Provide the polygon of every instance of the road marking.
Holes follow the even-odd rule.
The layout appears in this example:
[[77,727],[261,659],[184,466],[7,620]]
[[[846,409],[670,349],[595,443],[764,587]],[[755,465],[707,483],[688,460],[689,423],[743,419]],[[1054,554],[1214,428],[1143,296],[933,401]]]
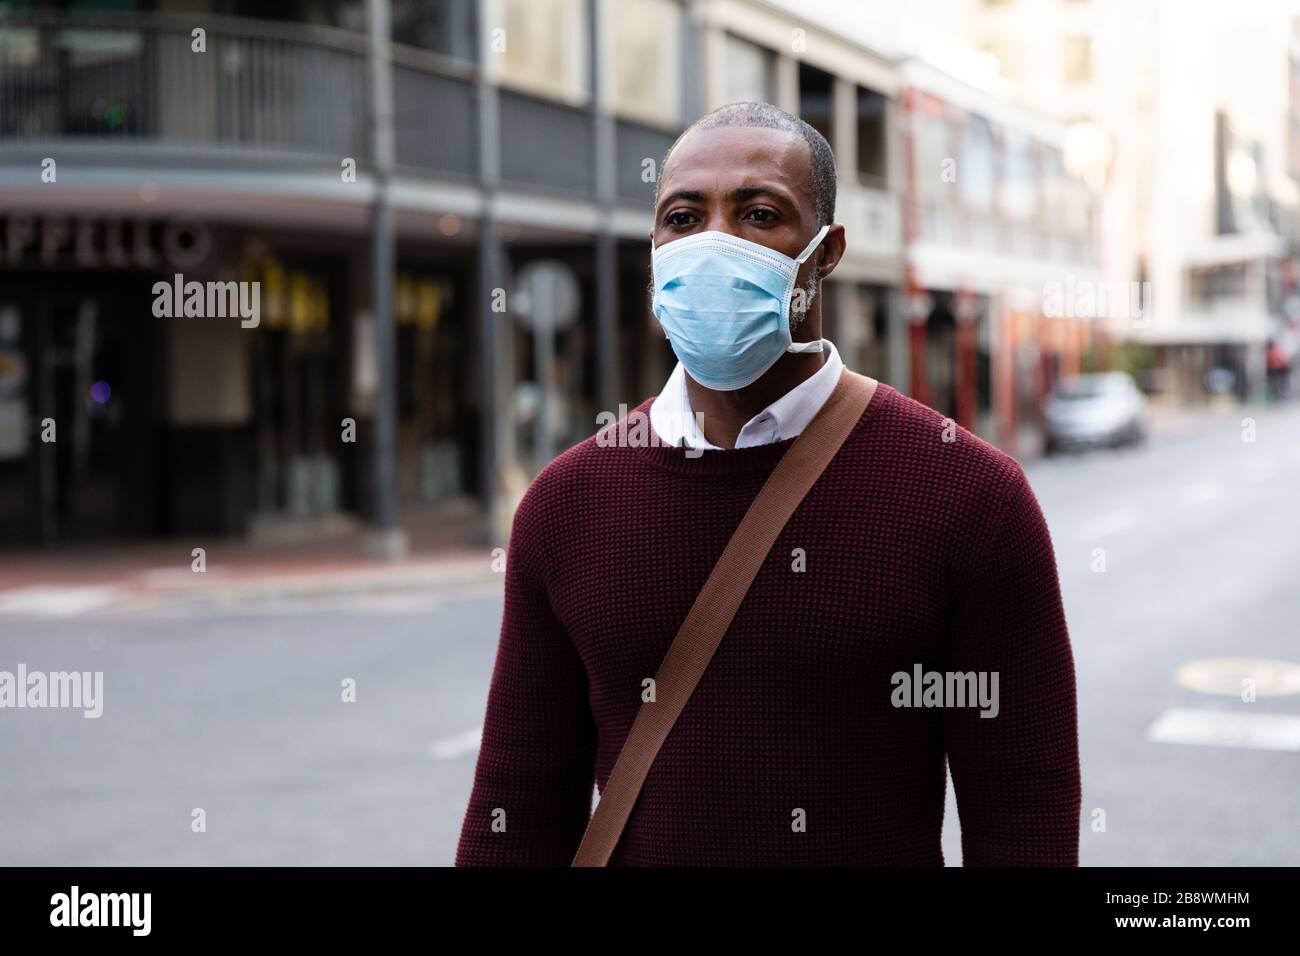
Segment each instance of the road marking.
[[1185,504],[1194,506],[1208,503],[1220,497],[1223,491],[1222,483],[1214,479],[1202,481],[1186,486],[1182,490],[1182,499]]
[[430,755],[435,759],[455,759],[478,750],[481,744],[482,730],[480,726],[455,737],[447,738],[433,742],[429,748]]
[[320,602],[322,606],[335,610],[374,614],[386,614],[405,615],[436,610],[441,608],[445,602],[443,598],[435,594],[416,592],[412,593],[402,592],[364,594],[327,599]]
[[1215,658],[1189,661],[1178,668],[1174,677],[1179,685],[1187,689],[1209,694],[1219,694],[1241,698],[1248,684],[1258,697],[1300,694],[1300,665],[1289,661],[1252,658]]
[[1091,518],[1084,523],[1080,536],[1085,540],[1093,540],[1126,530],[1137,523],[1137,512],[1131,508],[1124,508]]
[[168,588],[179,588],[194,587],[197,574],[202,573],[206,582],[219,578],[230,578],[229,570],[218,567],[208,567],[203,572],[196,572],[188,562],[182,567],[166,567],[152,568],[139,572],[138,577],[141,582],[149,587]]
[[1249,714],[1215,710],[1197,710],[1172,708],[1161,714],[1148,728],[1147,739],[1152,742],[1243,748],[1260,750],[1300,752],[1300,716],[1277,714]]
[[501,598],[500,579],[479,584],[471,581],[458,586],[454,593],[447,587],[417,591],[391,590],[326,593],[244,593],[237,589],[219,588],[209,593],[199,589],[176,593],[138,593],[116,588],[32,588],[0,592],[0,618],[79,617],[125,619],[206,619],[338,614],[411,616],[436,613],[449,604]]
[[87,586],[36,586],[0,592],[0,615],[13,615],[62,618],[73,617],[110,605],[119,598],[120,592],[118,588],[110,586],[91,587]]
[[1262,481],[1270,479],[1276,475],[1277,469],[1275,462],[1270,458],[1254,459],[1247,461],[1244,471],[1248,481]]

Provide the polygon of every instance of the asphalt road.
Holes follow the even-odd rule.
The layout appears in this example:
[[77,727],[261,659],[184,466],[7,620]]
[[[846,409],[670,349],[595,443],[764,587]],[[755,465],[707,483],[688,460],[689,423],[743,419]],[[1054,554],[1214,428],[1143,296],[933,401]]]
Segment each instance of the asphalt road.
[[[0,621],[0,670],[104,672],[103,715],[89,720],[76,710],[0,709],[0,864],[85,865],[361,864],[444,865],[451,863],[471,780],[500,613],[499,594],[388,595],[258,608],[226,616]],[[1179,436],[1159,435],[1145,448],[1033,462],[1027,467],[1055,541],[1079,678],[1084,797],[1081,844],[1084,865],[1300,864],[1300,700],[1300,692],[1242,703],[1233,671],[1218,675],[1232,693],[1213,694],[1180,686],[1175,672],[1190,661],[1230,657],[1300,663],[1300,408],[1258,413],[1256,441],[1242,442],[1240,417],[1207,418]],[[956,806],[950,789],[944,848],[950,866],[961,861]],[[1209,733],[1210,743],[1154,741],[1151,729],[1161,718],[1174,734]],[[346,680],[355,680],[355,703],[342,700]],[[203,811],[204,831],[194,831],[195,810]]]

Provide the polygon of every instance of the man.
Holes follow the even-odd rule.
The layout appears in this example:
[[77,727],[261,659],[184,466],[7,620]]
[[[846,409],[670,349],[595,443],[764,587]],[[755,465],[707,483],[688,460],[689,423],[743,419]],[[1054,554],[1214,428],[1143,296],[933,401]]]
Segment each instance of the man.
[[[964,865],[1077,865],[1080,789],[1074,668],[1049,534],[1033,492],[1015,460],[882,382],[848,438],[782,530],[689,701],[655,759],[609,865],[939,865],[948,760],[958,800]],[[829,396],[844,366],[833,345],[821,337],[820,285],[844,255],[845,227],[833,222],[836,175],[825,138],[802,121],[767,104],[732,104],[701,118],[678,139],[663,163],[652,230],[655,311],[680,361],[658,398],[643,403],[658,441],[610,443],[595,435],[561,455],[537,476],[516,513],[507,564],[504,618],[474,783],[456,857],[457,865],[570,865],[589,819],[593,780],[603,788],[657,668],[709,573],[765,479]],[[981,687],[980,707],[942,695],[952,674]],[[790,324],[772,327],[752,317],[771,314],[786,297]]]

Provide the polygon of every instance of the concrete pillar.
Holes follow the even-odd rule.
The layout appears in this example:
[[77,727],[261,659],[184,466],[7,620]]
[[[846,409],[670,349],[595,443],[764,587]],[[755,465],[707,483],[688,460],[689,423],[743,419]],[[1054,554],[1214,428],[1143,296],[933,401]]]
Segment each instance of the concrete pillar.
[[840,181],[856,186],[858,181],[857,94],[857,84],[837,75],[833,80],[832,93],[832,148],[834,152]]
[[[480,173],[482,207],[477,254],[477,300],[479,313],[480,443],[483,505],[486,513],[485,536],[491,545],[504,545],[507,540],[519,481],[515,464],[515,439],[511,319],[508,312],[495,312],[493,307],[500,301],[497,292],[507,286],[508,262],[496,219],[495,198],[500,182],[500,121],[498,89],[482,70],[477,85]],[[482,62],[489,63],[495,55],[489,51],[490,31],[483,30],[480,37]]]
[[855,281],[831,281],[828,288],[836,298],[835,313],[838,319],[834,333],[834,341],[844,363],[849,367],[856,370],[862,367],[861,347],[866,335],[865,324],[869,319],[864,315],[862,291]]
[[370,39],[372,158],[375,191],[371,213],[371,243],[374,349],[377,374],[373,426],[373,526],[368,548],[373,557],[384,560],[402,557],[407,548],[406,536],[398,526],[396,326],[394,312],[395,230],[389,194],[389,181],[395,157],[394,103],[391,46],[391,12],[389,0],[367,0]]
[[791,56],[778,53],[776,59],[775,74],[776,106],[796,116],[800,115],[798,61]]
[[615,116],[606,108],[613,98],[600,88],[604,79],[613,76],[614,71],[605,68],[604,57],[608,55],[609,45],[600,41],[601,36],[609,33],[611,25],[604,23],[601,13],[612,8],[593,0],[589,0],[591,51],[591,80],[593,95],[594,148],[592,157],[596,196],[599,212],[594,254],[596,385],[598,410],[612,410],[617,408],[620,387],[617,244],[612,225],[612,211],[617,199],[617,129]]
[[889,382],[895,389],[905,394],[910,394],[910,337],[908,318],[909,311],[907,289],[900,287],[891,287],[888,291],[887,336],[887,360],[886,365]]

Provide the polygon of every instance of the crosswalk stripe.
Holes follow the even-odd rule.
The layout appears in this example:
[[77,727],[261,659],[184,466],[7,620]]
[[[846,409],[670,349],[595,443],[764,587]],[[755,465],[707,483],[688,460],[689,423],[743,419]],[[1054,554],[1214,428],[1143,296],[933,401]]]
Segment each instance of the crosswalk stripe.
[[1300,716],[1284,714],[1247,714],[1217,710],[1172,708],[1163,712],[1148,728],[1147,739],[1153,742],[1243,748],[1261,750],[1300,752]]

